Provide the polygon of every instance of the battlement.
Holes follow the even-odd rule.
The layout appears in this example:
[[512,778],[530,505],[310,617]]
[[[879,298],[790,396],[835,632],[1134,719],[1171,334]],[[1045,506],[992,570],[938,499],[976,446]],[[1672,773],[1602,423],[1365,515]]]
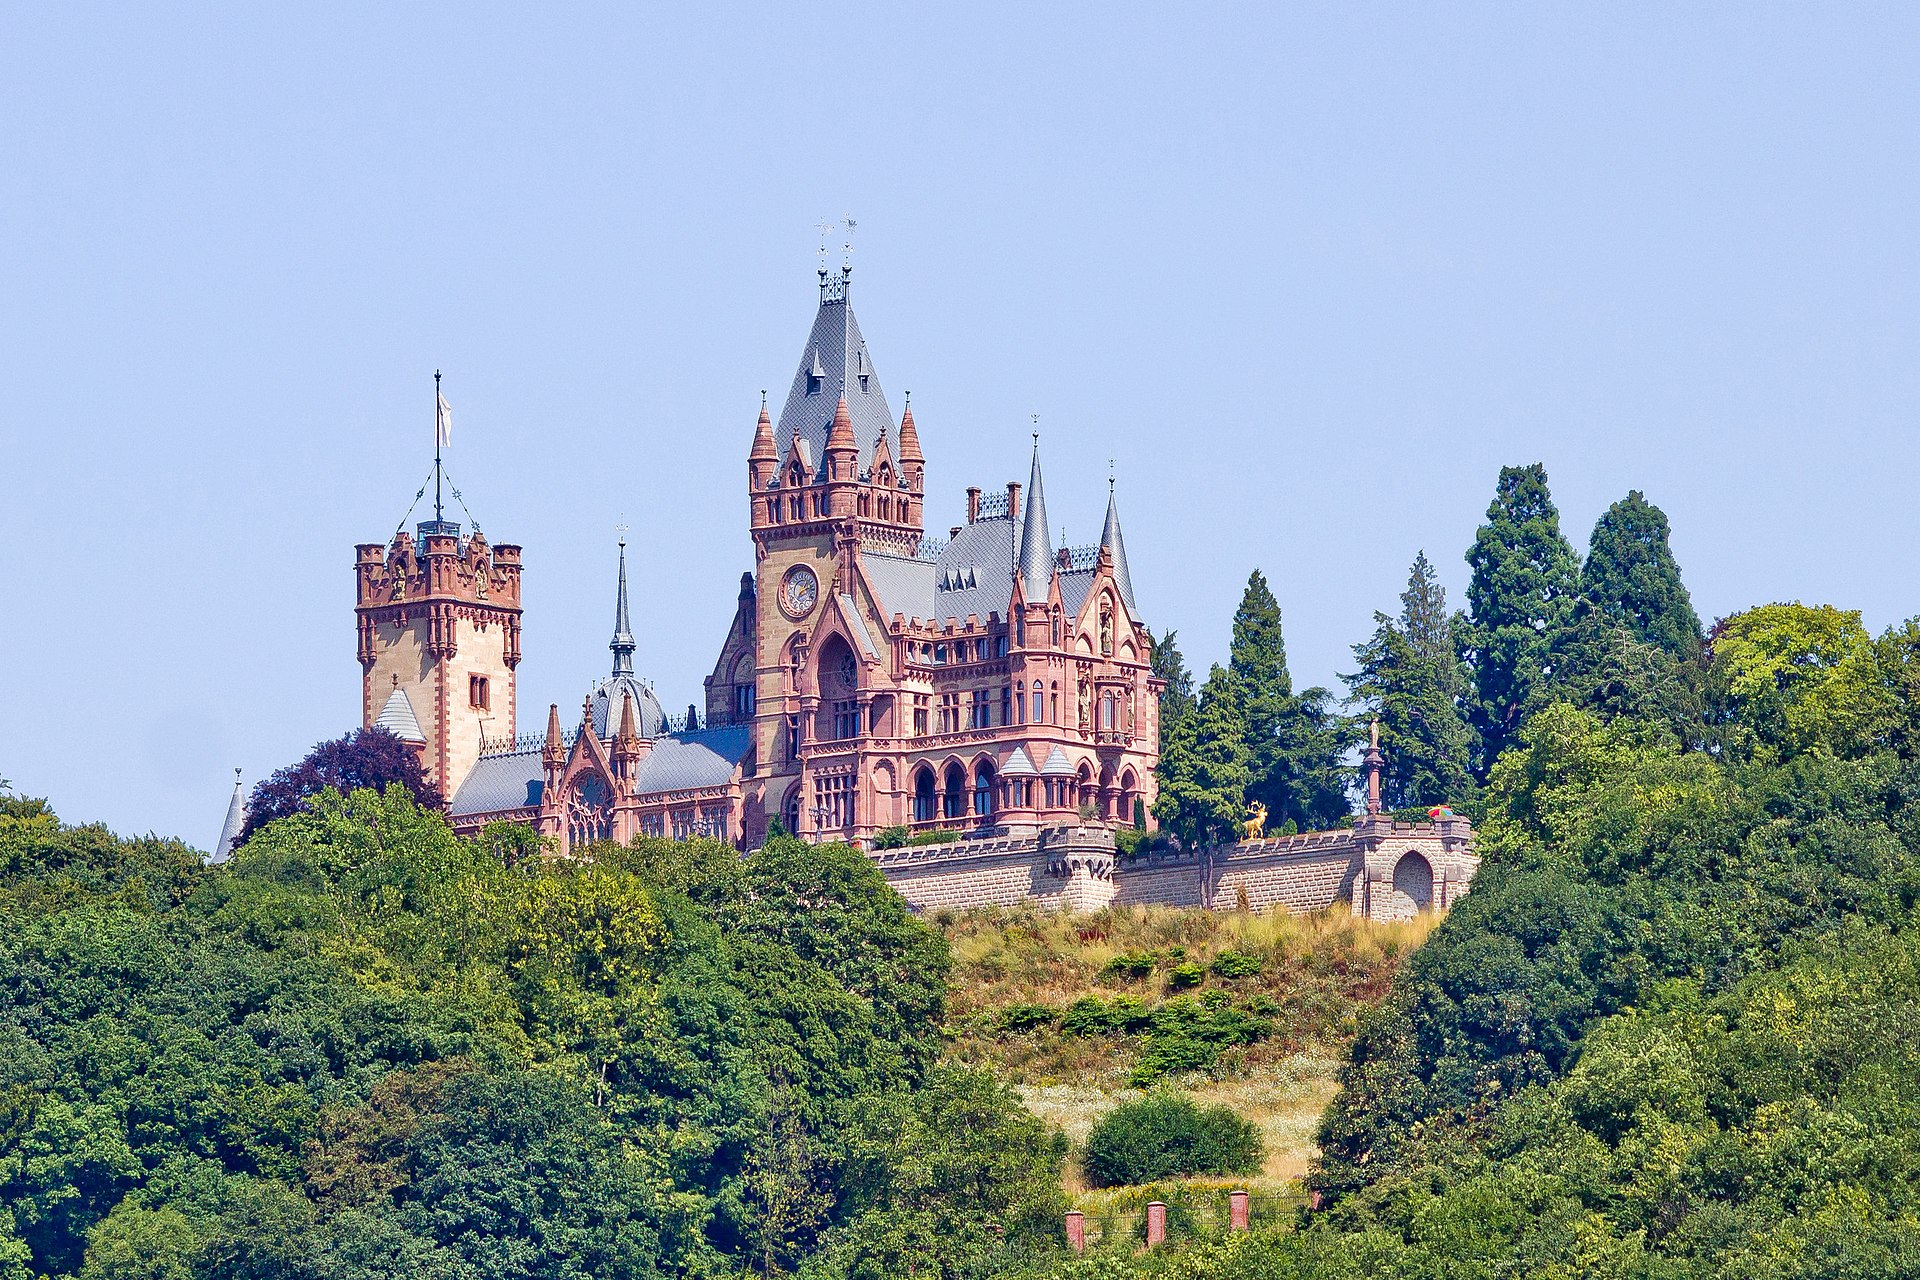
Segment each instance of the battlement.
[[479,530],[464,539],[456,533],[430,532],[431,524],[421,525],[424,535],[418,542],[405,529],[397,533],[390,544],[359,544],[356,548],[356,609],[363,610],[426,601],[464,604],[518,613],[520,606],[521,547],[509,543],[490,546]]

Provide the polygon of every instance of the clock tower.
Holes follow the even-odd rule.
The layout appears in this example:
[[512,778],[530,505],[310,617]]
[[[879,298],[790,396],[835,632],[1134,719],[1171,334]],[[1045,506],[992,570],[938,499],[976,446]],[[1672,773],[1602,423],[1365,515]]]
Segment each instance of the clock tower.
[[751,585],[744,584],[735,632],[709,686],[709,717],[752,722],[754,772],[747,799],[749,832],[757,835],[772,817],[795,829],[788,793],[802,793],[801,723],[820,715],[818,689],[803,689],[800,677],[825,610],[850,592],[862,548],[911,557],[921,547],[924,464],[910,409],[895,423],[850,304],[850,268],[820,272],[818,309],[800,364],[777,423],[763,402],[748,459],[750,522],[757,564]]

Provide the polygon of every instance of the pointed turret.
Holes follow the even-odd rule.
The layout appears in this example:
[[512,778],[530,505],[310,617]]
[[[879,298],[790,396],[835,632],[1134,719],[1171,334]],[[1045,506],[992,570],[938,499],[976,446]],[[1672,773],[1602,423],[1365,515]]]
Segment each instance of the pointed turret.
[[565,764],[564,744],[557,703],[552,703],[550,709],[543,752],[543,762],[549,771],[556,771]]
[[847,400],[842,395],[835,410],[825,447],[827,476],[829,480],[850,480],[855,478],[858,468],[859,446],[855,437]]
[[767,403],[763,392],[763,400],[749,455],[749,474],[751,487],[756,490],[767,488],[779,468],[779,457]]
[[623,697],[621,719],[616,740],[616,745],[623,743],[630,744],[638,744],[638,735],[633,697],[629,694]]
[[1113,482],[1110,478],[1109,501],[1100,546],[1110,559],[1114,578],[1122,598],[1131,613],[1136,607],[1115,495]]
[[1046,601],[1055,562],[1049,539],[1041,470],[1036,435],[1018,551],[1017,565],[1028,603],[1037,603]]
[[246,823],[247,809],[243,788],[241,770],[236,767],[234,788],[220,835],[210,861],[212,864],[226,861],[238,845]]
[[774,422],[774,447],[783,466],[797,440],[805,442],[810,466],[824,465],[824,454],[838,399],[845,401],[851,421],[856,463],[842,478],[851,479],[871,464],[871,458],[863,453],[867,442],[895,430],[894,421],[851,306],[846,272],[822,277],[819,305],[788,396]]
[[636,647],[629,620],[628,593],[624,554],[625,541],[623,535],[619,543],[619,564],[615,628],[610,647],[614,655],[613,675],[633,675],[633,655]]
[[918,436],[909,398],[905,406],[899,429],[900,458],[903,463],[912,462],[924,462],[924,457]]

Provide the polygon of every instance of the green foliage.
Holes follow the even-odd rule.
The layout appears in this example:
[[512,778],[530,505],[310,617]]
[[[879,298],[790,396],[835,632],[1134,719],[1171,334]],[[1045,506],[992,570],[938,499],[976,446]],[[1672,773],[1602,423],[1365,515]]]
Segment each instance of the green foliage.
[[1724,713],[1729,748],[1743,755],[1782,756],[1812,750],[1855,756],[1872,749],[1887,736],[1898,709],[1880,659],[1888,653],[1872,642],[1857,611],[1792,604],[1763,605],[1732,616],[1716,626],[1711,642],[1710,686]]
[[1171,989],[1178,989],[1197,986],[1204,981],[1207,972],[1205,967],[1195,962],[1188,961],[1173,966],[1168,975],[1167,984]]
[[1154,643],[1150,659],[1151,674],[1165,682],[1159,699],[1160,721],[1163,733],[1168,726],[1182,719],[1196,709],[1197,703],[1193,677],[1177,644],[1177,630],[1167,630]]
[[1101,969],[1101,976],[1137,981],[1151,975],[1157,963],[1157,956],[1151,952],[1123,952],[1111,958]]
[[1459,627],[1459,637],[1472,666],[1473,684],[1469,721],[1479,738],[1478,772],[1483,775],[1519,731],[1523,715],[1536,705],[1535,688],[1550,679],[1552,649],[1568,619],[1579,588],[1579,558],[1561,532],[1543,465],[1502,468],[1487,516],[1467,557],[1472,572],[1467,594],[1472,619]]
[[1096,1186],[1132,1185],[1170,1177],[1198,1174],[1237,1174],[1258,1172],[1263,1157],[1258,1129],[1226,1107],[1201,1108],[1187,1095],[1161,1090],[1115,1108],[1095,1124],[1087,1140],[1082,1160],[1088,1179]]
[[1353,649],[1359,670],[1343,678],[1350,687],[1350,700],[1380,719],[1383,754],[1382,802],[1388,809],[1464,803],[1475,791],[1472,773],[1476,741],[1460,710],[1467,680],[1458,657],[1453,623],[1447,614],[1445,593],[1423,552],[1412,567],[1398,620],[1376,613],[1374,636]]
[[1229,670],[1238,689],[1252,779],[1245,788],[1246,800],[1264,803],[1274,827],[1290,820],[1303,829],[1325,828],[1349,811],[1340,759],[1351,742],[1351,727],[1333,712],[1331,695],[1321,688],[1294,691],[1287,663],[1280,609],[1261,572],[1254,570],[1233,620]]
[[[400,788],[315,795],[308,807],[259,831],[226,866],[204,870],[191,852],[161,841],[122,841],[21,804],[0,814],[0,1108],[0,1277],[458,1277],[719,1276],[750,1266],[830,1278],[883,1273],[926,1240],[951,1275],[1041,1256],[1057,1213],[1059,1145],[988,1081],[936,1070],[948,952],[856,850],[777,839],[744,860],[723,843],[652,840],[550,864],[520,830],[493,828],[467,843]],[[909,1245],[888,1233],[911,1223]]]
[[886,850],[904,847],[909,844],[910,836],[908,828],[902,825],[894,825],[882,829],[876,833],[873,839],[873,847],[877,850]]
[[1636,489],[1607,509],[1595,524],[1581,576],[1580,593],[1602,619],[1624,628],[1635,642],[1653,646],[1679,663],[1696,657],[1703,643],[1702,629],[1670,547],[1668,519]]
[[962,835],[960,831],[952,829],[937,829],[912,834],[905,843],[910,846],[920,846],[951,843],[959,841]]
[[1260,956],[1233,950],[1225,950],[1215,955],[1209,967],[1214,975],[1226,979],[1240,979],[1259,975],[1264,966]]
[[1050,1005],[1039,1003],[1021,1003],[1004,1007],[998,1014],[998,1024],[1002,1030],[1017,1034],[1053,1025],[1060,1020],[1060,1010]]
[[1169,728],[1163,727],[1155,816],[1187,845],[1229,841],[1244,812],[1248,787],[1253,781],[1253,754],[1248,744],[1243,695],[1237,681],[1226,668],[1213,667],[1193,713]]

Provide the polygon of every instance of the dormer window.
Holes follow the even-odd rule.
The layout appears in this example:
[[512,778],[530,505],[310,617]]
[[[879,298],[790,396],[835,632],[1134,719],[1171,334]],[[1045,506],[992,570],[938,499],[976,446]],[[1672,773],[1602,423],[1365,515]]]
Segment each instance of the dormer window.
[[812,355],[812,360],[807,373],[807,383],[806,394],[811,395],[820,394],[823,388],[825,370],[819,358],[819,354],[816,350]]

